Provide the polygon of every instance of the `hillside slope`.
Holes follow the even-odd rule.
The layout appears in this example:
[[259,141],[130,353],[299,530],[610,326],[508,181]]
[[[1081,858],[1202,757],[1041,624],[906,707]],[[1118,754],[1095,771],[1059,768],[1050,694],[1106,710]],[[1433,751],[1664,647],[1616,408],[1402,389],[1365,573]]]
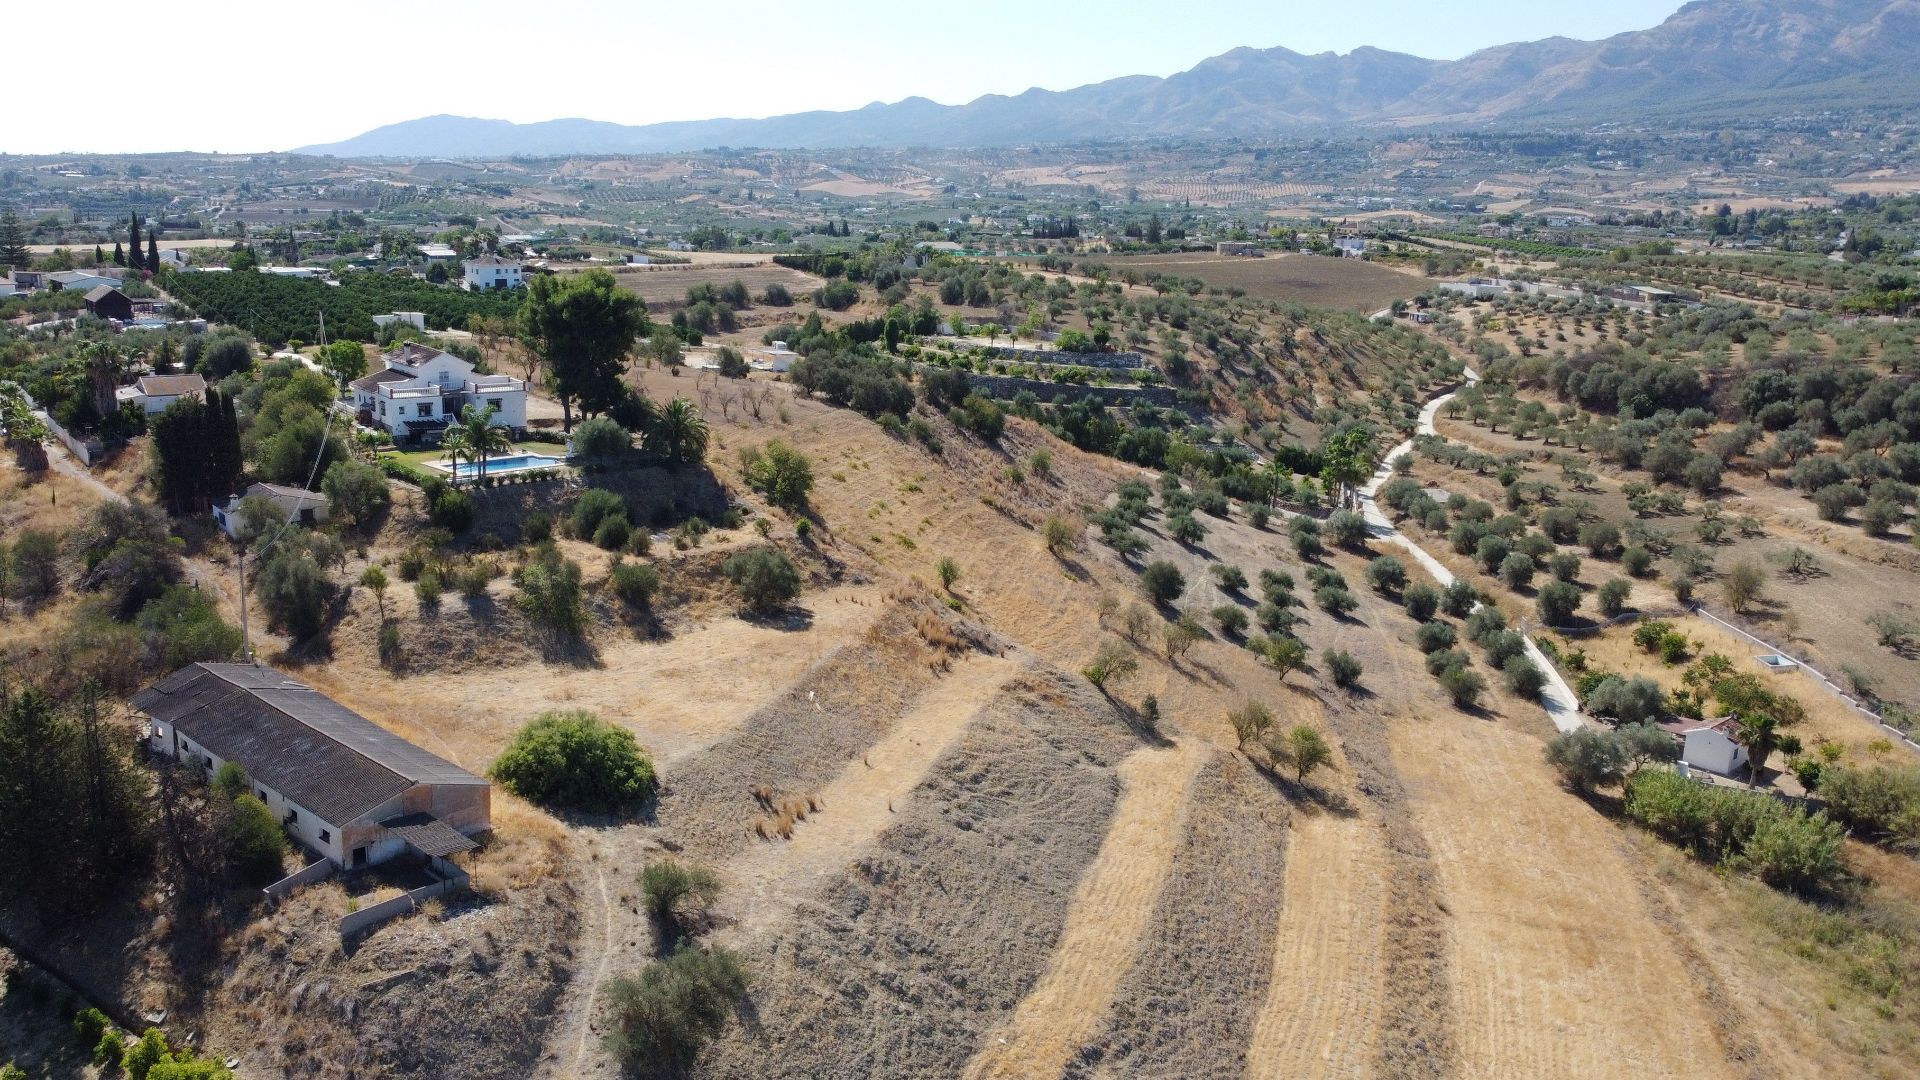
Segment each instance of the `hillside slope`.
[[343,141],[302,147],[296,152],[342,156],[466,156],[669,152],[723,145],[773,147],[1006,145],[1162,136],[1251,136],[1345,124],[1496,122],[1635,122],[1658,116],[1731,116],[1773,110],[1845,108],[1905,111],[1920,106],[1920,86],[1904,68],[1920,47],[1920,0],[1695,0],[1660,25],[1589,43],[1560,38],[1495,46],[1450,63],[1365,47],[1343,54],[1303,55],[1284,48],[1238,48],[1166,78],[1131,76],[1059,91],[1034,88],[1013,96],[994,94],[949,107],[918,97],[846,111],[817,111],[754,119],[717,119],[630,126],[575,119],[523,124],[442,115],[392,124]]

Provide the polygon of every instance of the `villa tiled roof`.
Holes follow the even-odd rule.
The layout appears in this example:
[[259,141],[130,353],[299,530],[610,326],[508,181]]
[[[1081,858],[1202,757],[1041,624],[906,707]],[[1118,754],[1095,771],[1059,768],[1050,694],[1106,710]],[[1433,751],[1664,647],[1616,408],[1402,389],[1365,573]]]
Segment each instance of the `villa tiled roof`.
[[405,372],[390,368],[386,368],[353,381],[350,385],[356,389],[374,393],[382,383],[404,381],[415,377]]
[[205,379],[199,373],[179,375],[151,375],[140,378],[137,383],[140,394],[151,397],[164,397],[203,393],[207,386]]

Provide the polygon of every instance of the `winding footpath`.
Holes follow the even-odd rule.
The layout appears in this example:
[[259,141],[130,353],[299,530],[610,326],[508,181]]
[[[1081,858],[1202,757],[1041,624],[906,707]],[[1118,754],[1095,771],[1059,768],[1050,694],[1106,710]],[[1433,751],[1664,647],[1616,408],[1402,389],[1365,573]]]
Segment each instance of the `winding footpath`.
[[[1386,540],[1404,549],[1443,587],[1452,584],[1456,576],[1438,560],[1398,530],[1376,503],[1375,492],[1393,476],[1393,465],[1400,458],[1412,452],[1414,440],[1408,439],[1389,450],[1372,476],[1358,491],[1361,511],[1375,537]],[[1523,633],[1527,654],[1547,677],[1540,694],[1542,704],[1557,729],[1564,733],[1578,730],[1587,723],[1579,711],[1577,698],[1556,667],[1550,663],[1530,636]],[[1435,420],[1438,412],[1455,394],[1449,391],[1430,400],[1419,414],[1416,429],[1418,435],[1437,435]],[[1469,384],[1479,381],[1477,373],[1468,368],[1465,375]]]

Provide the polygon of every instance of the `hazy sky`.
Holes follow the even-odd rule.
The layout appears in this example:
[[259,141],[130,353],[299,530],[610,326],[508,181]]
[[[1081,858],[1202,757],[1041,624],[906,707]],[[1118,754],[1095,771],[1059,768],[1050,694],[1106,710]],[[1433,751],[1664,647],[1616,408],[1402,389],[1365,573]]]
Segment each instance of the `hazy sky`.
[[[1618,0],[1602,5],[1557,0],[1345,0],[1335,3],[1276,0],[966,0],[951,4],[903,0],[730,0],[658,3],[647,0],[344,0],[298,5],[281,0],[92,0],[81,20],[71,4],[22,1],[0,9],[0,35],[8,39],[8,84],[33,103],[0,114],[0,152],[259,151],[341,139],[380,125],[440,112],[528,122],[573,116],[628,123],[854,108],[917,94],[951,105],[985,94],[1064,88],[1129,74],[1169,75],[1236,46],[1346,52],[1363,44],[1435,58],[1455,58],[1490,45],[1557,35],[1588,39],[1655,25],[1680,7],[1681,0]],[[127,74],[165,84],[149,97]]]

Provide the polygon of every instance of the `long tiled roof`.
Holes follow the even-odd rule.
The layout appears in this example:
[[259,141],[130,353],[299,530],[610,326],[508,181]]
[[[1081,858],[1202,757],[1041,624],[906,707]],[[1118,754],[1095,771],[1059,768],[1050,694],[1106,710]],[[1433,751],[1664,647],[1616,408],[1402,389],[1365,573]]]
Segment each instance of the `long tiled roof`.
[[487,781],[405,740],[276,670],[256,665],[200,663],[187,666],[134,696],[132,706],[159,722],[172,724],[182,736],[243,768],[249,776],[335,826],[358,820],[415,784],[484,785]]

